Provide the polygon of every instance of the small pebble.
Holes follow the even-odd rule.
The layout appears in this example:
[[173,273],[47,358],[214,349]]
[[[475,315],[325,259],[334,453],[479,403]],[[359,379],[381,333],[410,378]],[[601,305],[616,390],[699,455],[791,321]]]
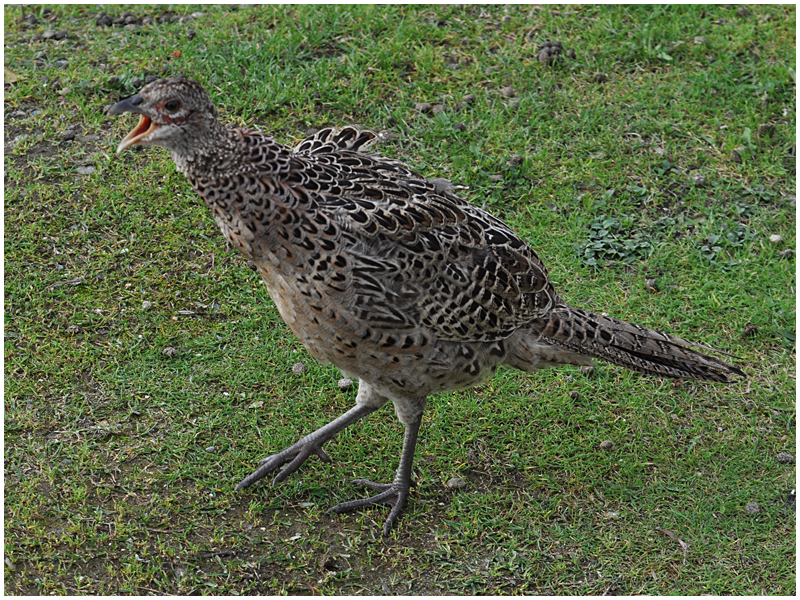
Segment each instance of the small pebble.
[[574,49],[570,49],[566,51],[566,56],[571,59],[575,59],[576,57],[576,53]]
[[692,177],[693,184],[697,187],[702,187],[706,182],[706,177],[702,175],[696,175]]
[[758,332],[758,327],[751,323],[748,323],[745,327],[742,334],[744,336],[755,337]]
[[72,334],[79,334],[83,332],[83,330],[80,326],[74,325],[70,325],[72,326],[67,327],[66,332]]
[[188,30],[187,33],[187,37],[190,41],[191,40],[195,37],[196,37],[197,33],[195,30]]
[[142,87],[143,86],[143,82],[140,78],[136,77],[131,80],[131,84],[133,87],[137,89]]
[[206,447],[205,450],[206,452],[211,453],[215,451],[215,447],[213,446],[208,446],[210,447]]
[[59,40],[60,40],[64,39],[68,37],[68,33],[66,30],[62,30],[54,34],[54,39]]
[[51,30],[46,30],[42,35],[43,40],[44,39],[50,39],[55,37],[56,33],[55,31]]
[[654,279],[645,279],[645,286],[648,291],[654,292],[658,292],[659,288],[656,280]]
[[509,109],[514,110],[518,109],[520,105],[520,99],[518,98],[511,98],[508,103],[508,105]]
[[781,452],[776,456],[776,460],[780,463],[785,464],[789,464],[794,462],[794,456],[787,452]]
[[546,48],[539,51],[537,55],[537,59],[540,63],[549,65],[554,63],[558,55],[552,53],[551,48]]
[[69,62],[66,60],[59,60],[55,63],[57,67],[61,69],[65,69],[69,66]]
[[141,306],[143,310],[149,310],[153,307],[153,303],[150,301],[147,300],[143,301]]
[[69,129],[64,131],[60,134],[60,139],[64,141],[67,141],[74,140],[76,135],[74,130]]
[[507,164],[511,167],[516,167],[522,164],[523,160],[524,160],[522,156],[518,154],[513,154],[509,159]]
[[465,131],[467,128],[465,124],[461,123],[457,123],[452,126],[458,131]]
[[708,39],[706,37],[702,36],[696,36],[694,39],[694,43],[699,45],[708,43]]
[[758,515],[761,511],[759,505],[755,502],[748,502],[745,507],[745,511],[750,515]]
[[613,441],[609,440],[604,440],[606,441],[601,442],[599,446],[600,448],[604,450],[608,450],[613,449],[614,445]]
[[580,373],[584,375],[588,375],[593,374],[594,370],[594,366],[584,366],[580,368]]
[[179,352],[176,348],[167,346],[169,347],[165,347],[162,353],[168,357],[172,358],[173,357],[178,356]]
[[513,86],[506,86],[499,89],[500,93],[500,94],[505,97],[510,98],[516,97],[517,93]]
[[296,362],[292,367],[292,372],[295,374],[299,375],[303,374],[306,370],[306,366],[302,363],[300,362]]
[[579,400],[580,398],[580,393],[576,391],[572,390],[574,391],[570,391],[569,396],[574,400]]
[[347,378],[343,378],[338,380],[337,384],[340,390],[345,391],[352,387],[353,383],[352,379]]
[[592,82],[597,83],[604,83],[608,81],[608,77],[606,74],[602,73],[596,73],[592,78]]
[[739,151],[735,150],[731,152],[731,159],[732,159],[734,163],[740,164],[744,161],[742,155]]
[[90,175],[90,174],[94,173],[95,169],[93,166],[81,166],[77,167],[77,169],[78,174],[86,175]]
[[429,103],[425,102],[415,103],[415,110],[420,111],[418,112],[426,113],[430,112],[433,108],[433,105]]
[[473,104],[476,100],[476,96],[471,94],[466,94],[468,95],[463,96],[462,101],[466,104]]
[[107,81],[108,85],[115,86],[120,84],[120,80],[118,76],[114,75],[113,75],[109,77]]
[[778,258],[781,259],[789,259],[793,257],[794,255],[794,250],[790,249],[784,249],[778,254]]
[[302,502],[298,505],[302,508],[310,508],[314,506],[316,504],[312,502]]
[[750,16],[750,12],[747,7],[743,6],[742,6],[738,8],[737,12],[737,16],[744,18],[746,18]]
[[774,125],[770,124],[760,124],[757,128],[757,137],[761,139],[771,137],[774,133],[775,129]]
[[445,111],[445,106],[441,104],[438,104],[433,106],[431,110],[432,114],[436,115]]
[[467,482],[463,479],[459,477],[453,477],[447,481],[446,486],[451,489],[461,489],[467,486]]
[[769,239],[771,243],[777,244],[783,242],[783,240],[782,236],[776,234],[772,234]]

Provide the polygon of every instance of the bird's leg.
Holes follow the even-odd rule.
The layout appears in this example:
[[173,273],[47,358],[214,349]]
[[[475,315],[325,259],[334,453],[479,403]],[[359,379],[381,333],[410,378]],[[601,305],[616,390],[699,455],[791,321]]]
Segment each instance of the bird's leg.
[[325,462],[330,462],[330,458],[322,448],[323,444],[332,438],[345,428],[378,409],[383,402],[370,404],[358,404],[329,423],[301,439],[291,446],[260,461],[261,466],[237,485],[236,490],[247,488],[285,464],[290,463],[274,477],[273,484],[281,482],[298,469],[303,462],[312,454],[316,454]]
[[354,484],[362,485],[370,489],[380,492],[376,495],[368,498],[341,503],[331,508],[329,512],[340,513],[375,504],[391,504],[392,509],[383,527],[384,535],[388,535],[392,525],[404,507],[408,496],[410,492],[412,464],[422,417],[421,411],[418,416],[406,424],[403,447],[399,464],[394,481],[390,484],[383,484],[361,479],[353,480]]

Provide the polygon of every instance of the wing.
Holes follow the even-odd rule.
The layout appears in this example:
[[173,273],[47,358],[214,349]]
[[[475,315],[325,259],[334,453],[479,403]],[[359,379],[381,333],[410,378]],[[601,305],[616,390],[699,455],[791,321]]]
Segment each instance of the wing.
[[293,150],[295,154],[323,154],[343,150],[358,151],[363,150],[374,144],[378,139],[378,135],[368,130],[361,130],[355,127],[350,126],[339,129],[331,128],[323,128],[299,143]]
[[490,341],[505,338],[520,326],[546,313],[559,301],[540,259],[507,225],[452,193],[442,180],[428,181],[399,161],[365,153],[334,148],[325,141],[313,151],[293,156],[288,184],[302,186],[312,197],[320,226],[322,236],[334,236],[333,245],[346,248],[341,266],[326,264],[330,272],[320,278],[331,281],[331,292],[340,294],[340,305],[366,324],[383,329],[410,331],[423,326],[439,339],[457,341]]

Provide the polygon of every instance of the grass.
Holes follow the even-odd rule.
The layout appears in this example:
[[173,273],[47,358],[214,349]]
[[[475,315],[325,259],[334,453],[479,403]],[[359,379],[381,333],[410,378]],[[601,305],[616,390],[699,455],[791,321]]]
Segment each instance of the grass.
[[[741,16],[735,7],[336,6],[128,7],[136,15],[168,19],[132,28],[97,26],[98,6],[5,7],[5,65],[20,78],[5,85],[5,591],[10,594],[440,594],[795,594],[794,466],[777,461],[779,452],[795,453],[795,265],[795,205],[795,12],[792,7],[758,6]],[[325,508],[361,493],[347,483],[352,477],[391,478],[399,456],[403,430],[388,408],[346,430],[326,447],[334,463],[311,460],[284,484],[234,493],[233,487],[258,461],[352,406],[355,390],[339,390],[337,369],[317,364],[285,327],[256,274],[232,251],[163,150],[135,150],[116,157],[113,150],[134,121],[105,116],[104,107],[135,91],[135,79],[181,72],[205,83],[226,121],[263,128],[285,143],[300,140],[310,127],[356,123],[397,135],[380,149],[432,177],[446,177],[469,186],[467,197],[510,223],[542,256],[562,296],[571,304],[628,319],[730,351],[750,377],[727,386],[646,378],[603,363],[588,374],[569,367],[528,376],[508,369],[478,388],[434,397],[425,417],[415,463],[416,489],[400,523],[388,538],[382,538],[383,508],[331,518]],[[537,61],[538,43],[557,39],[577,55],[550,66]],[[414,110],[418,101],[446,106],[436,116]],[[68,30],[67,39],[31,40],[47,30]],[[458,491],[444,485],[456,475],[468,483]],[[104,10],[114,19],[125,9],[108,5]],[[291,372],[296,361],[308,366],[302,376]]]

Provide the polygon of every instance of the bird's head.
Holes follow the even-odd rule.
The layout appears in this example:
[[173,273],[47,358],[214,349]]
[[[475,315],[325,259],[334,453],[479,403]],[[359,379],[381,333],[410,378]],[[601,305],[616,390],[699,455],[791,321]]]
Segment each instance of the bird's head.
[[208,95],[199,83],[182,77],[157,80],[147,85],[137,94],[111,107],[108,112],[113,115],[131,112],[140,115],[138,125],[118,144],[117,153],[134,144],[161,146],[179,155],[191,154],[197,151],[197,145],[203,143],[203,135],[215,127],[217,113]]

